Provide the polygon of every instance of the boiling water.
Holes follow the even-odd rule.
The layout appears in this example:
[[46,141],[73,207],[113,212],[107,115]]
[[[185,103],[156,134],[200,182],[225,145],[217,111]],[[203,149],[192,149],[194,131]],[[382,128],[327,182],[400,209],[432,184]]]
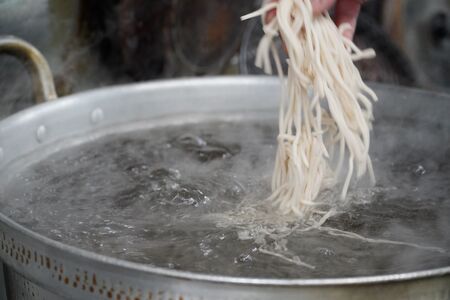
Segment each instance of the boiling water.
[[[224,122],[155,128],[111,135],[57,152],[18,171],[12,166],[0,192],[2,212],[19,223],[52,239],[99,253],[131,261],[167,268],[224,275],[281,278],[316,278],[373,275],[413,271],[450,265],[450,150],[447,127],[403,121],[384,120],[376,125],[372,154],[378,182],[374,188],[354,186],[348,196],[351,205],[339,207],[340,213],[327,221],[323,226],[353,232],[367,238],[403,242],[407,244],[376,243],[335,235],[339,232],[320,229],[301,231],[304,227],[293,217],[277,215],[263,200],[270,194],[269,184],[275,155],[276,120],[268,121]],[[322,192],[322,199],[335,199],[339,193],[339,190]]]

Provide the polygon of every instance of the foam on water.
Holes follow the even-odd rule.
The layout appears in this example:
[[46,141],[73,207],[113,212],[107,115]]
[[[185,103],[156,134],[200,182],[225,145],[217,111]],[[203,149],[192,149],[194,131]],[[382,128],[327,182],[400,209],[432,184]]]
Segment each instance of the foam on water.
[[[43,160],[23,168],[2,182],[0,210],[6,215],[29,228],[53,239],[99,253],[141,263],[183,270],[224,275],[281,278],[319,278],[370,275],[405,272],[450,265],[450,145],[442,137],[448,138],[448,128],[420,124],[421,131],[411,135],[415,125],[405,126],[405,121],[385,120],[377,124],[372,152],[378,183],[374,188],[354,187],[349,194],[352,205],[339,208],[340,213],[327,221],[324,226],[354,232],[367,238],[399,241],[443,250],[417,248],[412,246],[367,242],[334,234],[322,229],[303,231],[305,227],[291,216],[280,216],[263,201],[270,193],[269,185],[275,152],[276,122],[272,121],[224,122],[166,127],[112,135],[55,153]],[[338,197],[339,191],[327,190],[319,196],[328,201]]]

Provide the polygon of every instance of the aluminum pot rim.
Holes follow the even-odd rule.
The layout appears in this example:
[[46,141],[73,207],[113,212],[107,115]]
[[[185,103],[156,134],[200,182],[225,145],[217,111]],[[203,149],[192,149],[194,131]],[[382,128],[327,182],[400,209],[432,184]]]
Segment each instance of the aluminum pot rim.
[[[54,240],[31,230],[17,223],[0,212],[0,222],[14,230],[19,232],[31,239],[36,240],[45,246],[68,254],[72,257],[80,257],[85,260],[110,265],[124,270],[142,272],[147,274],[185,280],[202,282],[264,286],[304,287],[309,286],[336,286],[373,284],[414,280],[450,275],[450,266],[418,271],[394,274],[354,277],[306,279],[294,279],[237,277],[167,269],[124,260],[86,250]],[[234,83],[259,84],[263,82],[274,85],[278,85],[278,79],[274,77],[250,76],[220,76],[220,77],[175,79],[119,85],[91,90],[64,97],[57,101],[45,103],[26,109],[0,121],[0,129],[6,124],[16,119],[26,119],[37,112],[58,105],[68,106],[74,97],[82,97],[81,101],[85,100],[98,94],[109,93],[119,89],[150,90],[156,90],[166,88],[178,88],[182,86],[195,86],[216,85]],[[412,88],[376,83],[369,83],[374,87],[398,90],[408,90],[427,95],[433,95],[450,102],[450,94]],[[78,104],[81,99],[77,99]]]

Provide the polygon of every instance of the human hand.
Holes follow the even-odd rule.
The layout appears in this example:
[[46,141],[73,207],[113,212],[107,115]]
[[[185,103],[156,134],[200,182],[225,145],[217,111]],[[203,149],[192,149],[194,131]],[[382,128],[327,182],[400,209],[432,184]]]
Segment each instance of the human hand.
[[[355,31],[357,20],[360,10],[361,5],[365,0],[311,0],[314,15],[319,15],[324,12],[330,9],[335,4],[335,22],[337,26],[339,26],[344,23],[347,23],[351,26],[343,32],[344,36],[352,40]],[[268,11],[267,18],[268,22],[272,20],[276,14],[276,10]],[[276,2],[280,0],[271,0],[271,2]]]

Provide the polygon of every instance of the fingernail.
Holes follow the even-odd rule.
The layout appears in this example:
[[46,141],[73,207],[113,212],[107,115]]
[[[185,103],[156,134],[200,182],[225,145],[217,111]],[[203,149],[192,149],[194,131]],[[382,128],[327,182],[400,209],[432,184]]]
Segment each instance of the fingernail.
[[348,28],[350,29],[348,29],[344,31],[343,31],[342,35],[343,33],[343,36],[351,40],[353,39],[354,31],[355,30]]

